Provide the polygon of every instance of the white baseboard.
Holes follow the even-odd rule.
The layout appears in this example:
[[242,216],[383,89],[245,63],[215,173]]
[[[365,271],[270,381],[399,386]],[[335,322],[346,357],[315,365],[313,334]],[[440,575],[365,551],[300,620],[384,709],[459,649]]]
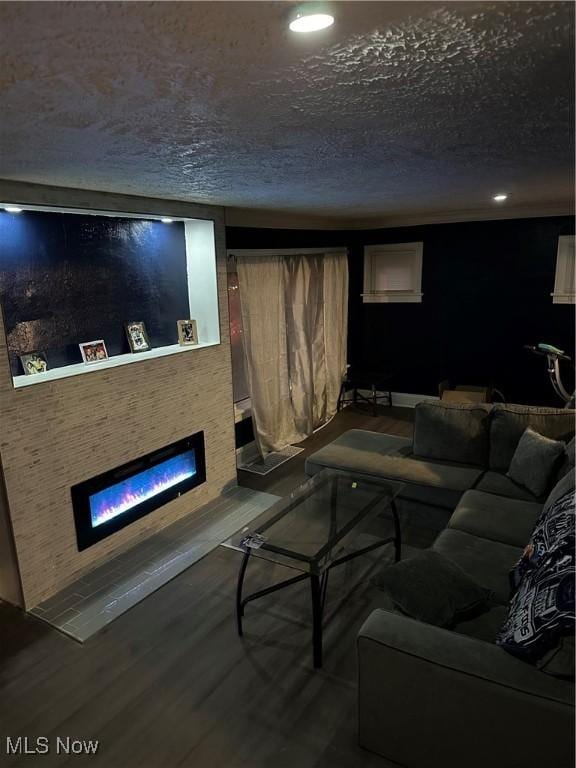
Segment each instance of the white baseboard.
[[441,399],[437,396],[414,394],[408,393],[392,392],[392,402],[394,406],[413,408],[420,402],[428,400],[437,400]]
[[[427,400],[439,400],[440,398],[436,396],[416,394],[397,392],[392,392],[392,405],[395,407],[402,407],[413,408],[420,402]],[[359,389],[358,392],[366,397],[369,397],[373,393],[369,390],[363,389]],[[386,392],[376,391],[377,396],[382,396],[387,394]]]

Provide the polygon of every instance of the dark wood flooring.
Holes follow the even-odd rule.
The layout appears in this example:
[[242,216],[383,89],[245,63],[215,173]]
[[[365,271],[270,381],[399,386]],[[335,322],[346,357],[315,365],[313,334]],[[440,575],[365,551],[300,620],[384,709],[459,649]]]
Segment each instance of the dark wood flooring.
[[[355,636],[374,603],[367,575],[377,562],[375,556],[360,558],[335,571],[329,586],[325,635],[325,665],[317,672],[311,666],[309,592],[305,582],[248,606],[243,640],[236,636],[234,621],[234,596],[239,554],[220,547],[127,613],[83,646],[6,604],[0,604],[0,766],[63,766],[84,762],[108,768],[176,768],[183,765],[198,768],[313,768],[380,768],[388,763],[356,745],[356,683]],[[385,408],[377,418],[347,409],[305,443],[306,452],[264,478],[241,472],[241,484],[279,494],[289,493],[304,477],[304,457],[348,428],[359,427],[406,436],[411,432],[412,410]],[[6,757],[5,736],[50,737],[51,751],[49,755]],[[56,755],[56,736],[99,740],[96,757]],[[254,563],[248,577],[250,589],[285,575],[272,573],[268,564]]]

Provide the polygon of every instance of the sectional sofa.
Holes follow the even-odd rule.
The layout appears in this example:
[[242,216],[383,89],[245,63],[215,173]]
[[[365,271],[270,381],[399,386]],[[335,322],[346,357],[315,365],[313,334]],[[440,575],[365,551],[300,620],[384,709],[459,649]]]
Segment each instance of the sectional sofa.
[[[421,622],[390,610],[372,611],[358,634],[360,745],[408,768],[484,768],[488,766],[569,768],[573,763],[574,682],[557,678],[507,653],[493,641],[506,616],[510,593],[509,571],[518,560],[545,505],[549,505],[574,486],[574,411],[513,405],[452,404],[430,401],[416,406],[413,440],[353,429],[308,458],[306,468],[309,475],[327,467],[375,477],[398,480],[406,484],[399,503],[399,512],[439,531],[431,548],[456,564],[477,583],[493,591],[495,604],[481,616],[447,629]],[[565,441],[568,447],[551,478],[547,493],[538,498],[505,475],[521,437],[528,425],[544,436]]]

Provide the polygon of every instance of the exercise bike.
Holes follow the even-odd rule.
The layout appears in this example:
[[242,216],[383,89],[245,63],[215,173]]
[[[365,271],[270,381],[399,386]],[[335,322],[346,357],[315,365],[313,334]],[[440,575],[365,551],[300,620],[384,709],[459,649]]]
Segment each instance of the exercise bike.
[[565,402],[564,408],[575,408],[575,402],[576,392],[570,394],[563,385],[560,370],[560,361],[566,361],[571,362],[571,358],[563,351],[551,345],[543,343],[535,345],[524,345],[526,349],[537,355],[546,357],[547,361],[547,369],[554,392]]

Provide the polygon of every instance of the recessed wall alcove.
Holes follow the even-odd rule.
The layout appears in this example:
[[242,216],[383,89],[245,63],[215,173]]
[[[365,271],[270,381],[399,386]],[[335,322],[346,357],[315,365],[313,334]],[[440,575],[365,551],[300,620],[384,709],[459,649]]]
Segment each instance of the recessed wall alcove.
[[[215,259],[214,221],[206,219],[183,218],[166,220],[141,214],[118,214],[102,211],[24,206],[19,214],[0,209],[0,292],[14,387],[26,386],[155,357],[167,355],[220,343]],[[152,349],[136,354],[130,352],[123,325],[129,321],[145,322]],[[104,339],[110,359],[88,366],[83,363],[78,343]],[[177,320],[194,318],[198,327],[199,345],[182,347],[178,343]],[[19,356],[38,351],[47,358],[48,369],[45,373],[26,376]]]
[[[0,238],[0,302],[4,308],[0,322],[0,454],[5,494],[0,494],[0,527],[3,539],[0,596],[30,609],[122,551],[202,507],[236,484],[233,410],[228,323],[223,209],[209,206],[8,182],[0,183],[0,199],[24,208],[18,219],[20,247],[14,222],[10,242]],[[81,552],[77,545],[71,490],[74,486],[200,432],[204,433],[206,481]],[[124,339],[124,320],[144,320],[153,349],[132,355]],[[85,367],[79,355],[78,342],[99,338],[105,338],[110,360]],[[17,355],[32,350],[45,350],[50,367],[46,374],[24,376]],[[178,346],[176,319],[197,319],[199,345],[186,347]],[[102,215],[109,220],[108,232],[116,245],[90,249],[100,235],[96,222]],[[15,340],[32,336],[27,351]],[[172,224],[161,223],[162,216],[174,219]]]

